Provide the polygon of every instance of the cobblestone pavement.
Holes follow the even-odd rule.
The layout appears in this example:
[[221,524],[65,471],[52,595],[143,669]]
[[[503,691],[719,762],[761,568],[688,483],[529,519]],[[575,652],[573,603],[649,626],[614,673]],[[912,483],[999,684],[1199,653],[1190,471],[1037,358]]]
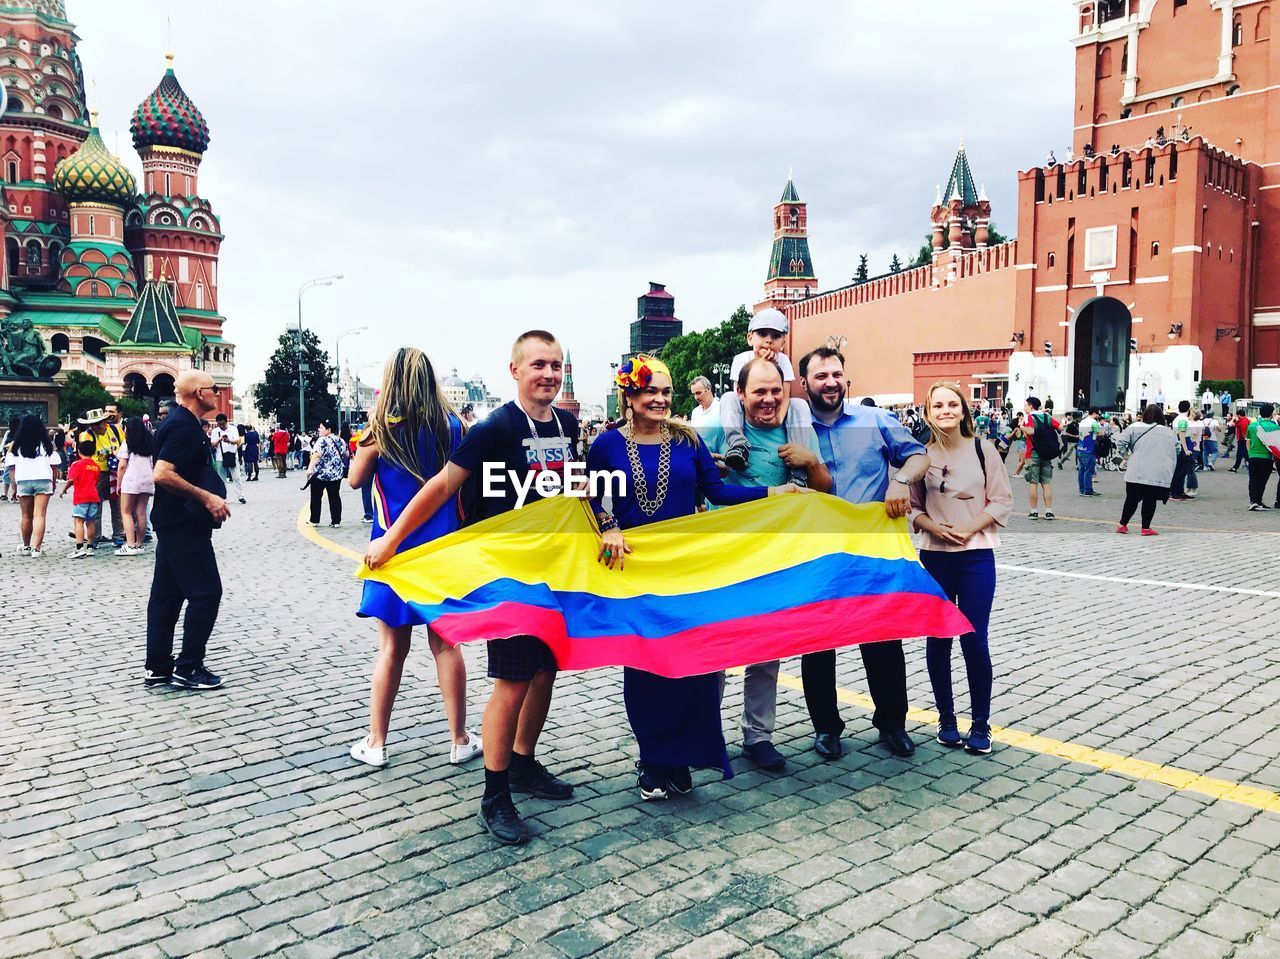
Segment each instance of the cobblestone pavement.
[[[781,689],[777,743],[790,760],[790,774],[776,777],[746,767],[729,783],[701,774],[691,799],[641,804],[616,669],[562,676],[540,757],[579,786],[570,804],[522,800],[536,837],[525,849],[499,849],[475,824],[481,766],[451,767],[430,655],[415,649],[393,722],[390,766],[378,772],[355,766],[345,752],[365,727],[374,627],[353,617],[352,563],[299,536],[297,482],[264,476],[216,539],[226,591],[208,662],[229,684],[204,695],[140,687],[149,558],[66,559],[67,502],[52,507],[52,555],[36,562],[15,556],[16,506],[0,505],[6,609],[0,647],[0,948],[2,956],[505,956],[884,956],[1280,957],[1280,563],[1280,513],[1245,513],[1243,476],[1207,474],[1199,501],[1160,508],[1157,538],[1114,535],[1120,477],[1103,474],[1100,500],[1077,497],[1073,477],[1057,477],[1059,522],[1012,521],[993,618],[997,724],[1067,743],[1085,761],[1097,750],[1145,761],[1134,776],[1007,744],[985,759],[944,751],[919,724],[915,760],[895,760],[876,746],[866,711],[847,705],[846,757],[832,764],[816,758],[800,692]],[[1198,774],[1254,787],[1251,805],[1177,788]],[[346,492],[347,526],[323,533],[353,549],[365,539],[356,495]],[[931,707],[922,646],[909,647],[912,703]],[[473,723],[489,691],[475,651],[469,651]],[[841,685],[855,693],[866,691],[856,654],[841,654]],[[730,681],[726,729],[740,709],[740,684]]]

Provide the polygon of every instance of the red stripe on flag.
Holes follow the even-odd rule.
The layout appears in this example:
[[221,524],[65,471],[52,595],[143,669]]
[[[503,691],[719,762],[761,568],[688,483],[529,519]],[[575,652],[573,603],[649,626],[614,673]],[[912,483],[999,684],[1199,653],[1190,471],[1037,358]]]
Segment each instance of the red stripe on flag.
[[549,646],[560,669],[577,670],[611,666],[630,666],[668,677],[678,678],[869,642],[929,636],[959,636],[971,631],[971,625],[954,604],[938,597],[911,592],[827,600],[767,614],[713,623],[655,639],[629,635],[569,638],[561,612],[517,603],[503,603],[488,610],[440,616],[431,624],[434,631],[452,645],[519,635],[535,635]]

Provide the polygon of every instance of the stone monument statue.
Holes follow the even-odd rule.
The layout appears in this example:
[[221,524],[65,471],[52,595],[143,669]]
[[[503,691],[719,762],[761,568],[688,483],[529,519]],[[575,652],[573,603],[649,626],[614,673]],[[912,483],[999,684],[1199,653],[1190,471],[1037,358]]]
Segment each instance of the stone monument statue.
[[15,327],[7,317],[0,319],[0,375],[16,378],[50,378],[61,370],[61,361],[58,357],[49,355],[45,343],[29,318],[24,318]]

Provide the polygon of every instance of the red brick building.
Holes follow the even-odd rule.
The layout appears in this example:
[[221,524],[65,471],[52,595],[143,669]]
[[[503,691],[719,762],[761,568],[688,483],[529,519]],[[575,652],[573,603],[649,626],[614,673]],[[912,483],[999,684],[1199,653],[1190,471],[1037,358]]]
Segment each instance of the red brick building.
[[930,265],[790,302],[793,353],[846,338],[852,389],[885,401],[920,400],[927,385],[940,377],[960,379],[975,397],[1019,401],[1032,392],[1064,408],[1083,397],[1090,405],[1135,407],[1141,398],[1190,399],[1203,379],[1241,378],[1252,397],[1280,398],[1280,274],[1264,267],[1280,258],[1280,87],[1280,51],[1273,60],[1268,0],[1078,0],[1076,104],[1070,152],[1018,174],[1018,240],[989,246],[990,203],[975,185],[963,145],[932,208],[933,256]]

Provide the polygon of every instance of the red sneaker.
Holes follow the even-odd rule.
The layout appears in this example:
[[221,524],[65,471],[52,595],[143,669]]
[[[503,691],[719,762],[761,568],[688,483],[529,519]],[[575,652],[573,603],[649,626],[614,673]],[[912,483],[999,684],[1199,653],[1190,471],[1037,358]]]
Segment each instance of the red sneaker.
[[1148,528],[1141,531],[1141,535],[1146,536],[1153,536],[1158,535],[1157,531]]
[[1128,525],[1121,524],[1117,526],[1115,532],[1119,534],[1126,534],[1129,532]]

